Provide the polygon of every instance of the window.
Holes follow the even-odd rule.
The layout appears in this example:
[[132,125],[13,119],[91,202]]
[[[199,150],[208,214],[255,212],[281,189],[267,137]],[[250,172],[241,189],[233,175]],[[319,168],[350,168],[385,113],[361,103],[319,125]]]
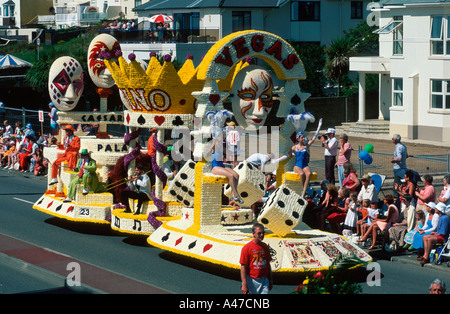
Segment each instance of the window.
[[430,45],[431,47],[431,55],[450,55],[450,41],[449,36],[450,32],[449,29],[450,25],[448,16],[433,16],[431,19]]
[[431,80],[431,108],[436,109],[450,109],[450,80]]
[[395,16],[388,24],[375,31],[374,33],[382,34],[386,34],[393,33],[393,55],[403,55],[403,17],[401,16]]
[[249,11],[233,11],[232,14],[232,31],[235,32],[245,30],[250,30],[251,28],[251,12]]
[[291,21],[320,21],[320,1],[292,1],[291,4]]
[[361,1],[351,1],[351,19],[362,19],[363,17],[363,2]]
[[401,78],[393,78],[393,97],[392,102],[393,106],[400,107],[398,106],[403,106],[403,79]]
[[135,7],[137,7],[141,5],[142,5],[142,0],[135,0]]
[[[401,20],[398,19],[402,19],[402,17],[398,17],[400,18],[397,18],[397,22],[401,22],[393,31],[393,55],[403,55],[403,24]],[[396,19],[396,17],[393,18]]]

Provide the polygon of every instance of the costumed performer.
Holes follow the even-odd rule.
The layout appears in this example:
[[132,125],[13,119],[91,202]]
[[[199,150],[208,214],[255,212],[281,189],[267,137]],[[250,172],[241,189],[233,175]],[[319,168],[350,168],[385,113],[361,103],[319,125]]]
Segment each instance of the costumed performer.
[[78,162],[77,167],[73,171],[78,172],[78,176],[71,180],[69,185],[67,197],[63,202],[70,202],[74,199],[76,191],[76,187],[79,183],[83,185],[83,190],[82,192],[84,196],[89,193],[89,190],[92,190],[95,194],[101,192],[105,190],[103,185],[99,182],[98,177],[96,173],[97,168],[96,161],[91,158],[90,154],[87,149],[83,149],[80,154],[80,158]]
[[294,167],[294,172],[300,175],[300,177],[303,188],[302,196],[306,195],[306,190],[309,184],[310,178],[312,173],[309,167],[309,156],[310,158],[309,148],[313,143],[317,137],[321,127],[322,123],[322,119],[320,119],[318,127],[315,133],[312,138],[308,142],[306,135],[302,131],[298,131],[296,135],[297,144],[293,146],[289,152],[284,156],[295,155],[296,161]]
[[121,192],[121,201],[124,206],[125,204],[125,213],[130,213],[131,211],[129,203],[129,199],[138,199],[138,204],[134,215],[139,215],[143,202],[150,200],[151,196],[151,185],[149,176],[144,171],[144,167],[141,163],[135,166],[135,176],[131,176],[128,180],[128,185],[129,189],[126,189]]
[[80,148],[80,138],[74,134],[74,129],[72,125],[68,125],[64,128],[66,135],[63,140],[63,144],[58,147],[60,149],[64,149],[64,154],[60,157],[55,160],[52,165],[52,170],[51,177],[52,179],[49,185],[57,184],[57,176],[59,168],[62,162],[67,161],[69,169],[73,169],[75,167],[78,153]]
[[241,204],[244,202],[239,196],[239,194],[237,190],[237,186],[239,181],[239,174],[234,170],[225,166],[223,162],[223,136],[222,132],[220,128],[212,128],[214,129],[213,133],[212,148],[211,150],[212,162],[211,172],[216,175],[226,176],[228,178],[231,189],[232,190],[231,201],[237,202]]

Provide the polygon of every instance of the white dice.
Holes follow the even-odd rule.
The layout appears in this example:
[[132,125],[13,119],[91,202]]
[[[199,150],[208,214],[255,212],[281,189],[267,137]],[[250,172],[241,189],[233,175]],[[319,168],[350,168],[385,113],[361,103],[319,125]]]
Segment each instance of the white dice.
[[[242,207],[249,207],[264,196],[265,190],[265,176],[260,169],[244,160],[240,163],[234,169],[239,175],[239,180],[237,188],[240,198],[245,202],[239,205]],[[227,197],[231,197],[231,188],[228,183],[225,187],[224,193]]]
[[264,204],[258,217],[258,221],[270,230],[275,234],[280,236],[284,236],[290,232],[302,219],[303,213],[307,205],[307,201],[301,196],[285,185],[282,185],[274,191]]
[[196,163],[192,160],[188,160],[184,166],[179,171],[171,182],[168,188],[168,192],[171,197],[177,202],[181,203],[187,207],[194,207],[194,199],[195,171],[195,167]]

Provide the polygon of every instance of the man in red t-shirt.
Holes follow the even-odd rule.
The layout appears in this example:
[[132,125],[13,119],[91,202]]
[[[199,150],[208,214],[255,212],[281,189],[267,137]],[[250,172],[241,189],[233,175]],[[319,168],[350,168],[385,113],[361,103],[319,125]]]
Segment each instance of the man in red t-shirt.
[[262,224],[256,223],[252,228],[253,239],[242,248],[240,257],[241,271],[240,270],[242,285],[241,290],[243,294],[251,293],[252,294],[268,294],[272,287],[272,275],[270,263],[271,257],[268,245],[262,242],[264,238],[264,227]]

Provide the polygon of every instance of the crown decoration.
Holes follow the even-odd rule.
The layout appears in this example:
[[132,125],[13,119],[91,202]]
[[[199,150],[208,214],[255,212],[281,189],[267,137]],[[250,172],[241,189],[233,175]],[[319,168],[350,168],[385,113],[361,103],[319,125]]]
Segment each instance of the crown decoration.
[[131,111],[153,114],[195,114],[195,98],[191,95],[193,91],[197,91],[202,89],[204,81],[197,79],[197,70],[194,66],[192,59],[192,55],[188,55],[187,59],[181,69],[177,72],[171,61],[171,55],[164,55],[162,66],[154,53],[150,53],[150,61],[146,70],[143,69],[132,52],[128,57],[129,63],[122,57],[121,53],[116,53],[117,63],[111,56],[107,55],[104,61],[119,89],[122,100],[126,108]]

